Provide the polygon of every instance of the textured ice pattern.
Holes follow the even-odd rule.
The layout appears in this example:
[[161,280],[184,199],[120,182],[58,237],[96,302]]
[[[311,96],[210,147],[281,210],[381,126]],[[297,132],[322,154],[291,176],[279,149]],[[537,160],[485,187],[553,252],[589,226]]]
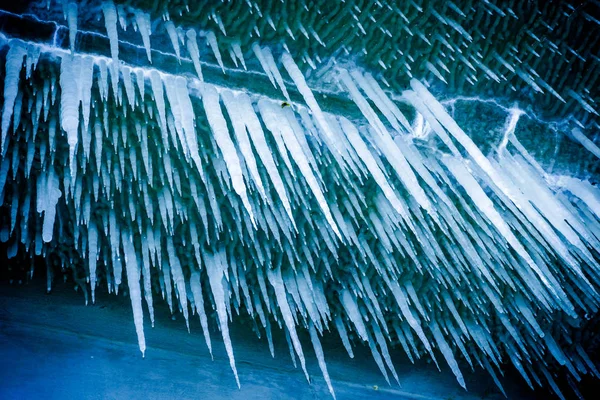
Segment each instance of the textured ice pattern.
[[[414,78],[400,99],[416,111],[413,126],[372,75],[355,68],[336,67],[335,79],[363,116],[354,119],[330,114],[322,110],[292,55],[256,45],[250,49],[274,85],[289,99],[286,85],[294,85],[306,104],[284,103],[203,82],[196,31],[166,26],[177,56],[186,48],[200,80],[124,65],[118,60],[117,7],[107,2],[102,9],[113,58],[85,56],[11,39],[4,66],[0,190],[7,216],[2,218],[0,236],[13,258],[19,252],[58,260],[63,269],[71,269],[85,296],[93,301],[98,284],[112,292],[127,284],[140,350],[145,352],[144,316],[154,324],[153,295],[159,294],[188,321],[191,311],[199,316],[208,348],[212,351],[208,325],[219,326],[238,386],[244,377],[238,378],[228,324],[233,308],[258,320],[270,341],[273,320],[283,327],[307,377],[304,350],[297,331],[306,329],[329,389],[335,398],[320,340],[324,330],[335,330],[352,358],[352,342],[366,341],[383,375],[399,381],[390,356],[390,346],[400,346],[411,360],[422,357],[443,358],[464,388],[459,362],[487,369],[499,387],[502,363],[511,362],[530,386],[548,384],[562,397],[553,377],[563,368],[575,382],[588,373],[600,375],[575,336],[600,306],[600,189],[577,178],[547,175],[514,136],[521,112],[515,110],[508,116],[505,135],[496,152],[485,155],[425,85]],[[134,18],[150,61],[151,16],[139,10]],[[202,34],[222,69],[223,63],[214,32]],[[579,130],[571,136],[596,156],[599,148]],[[67,6],[68,26],[77,31],[77,6]],[[233,61],[246,65],[239,44],[231,50]],[[443,80],[442,71],[430,62],[428,69]],[[425,128],[439,140],[421,140]]]

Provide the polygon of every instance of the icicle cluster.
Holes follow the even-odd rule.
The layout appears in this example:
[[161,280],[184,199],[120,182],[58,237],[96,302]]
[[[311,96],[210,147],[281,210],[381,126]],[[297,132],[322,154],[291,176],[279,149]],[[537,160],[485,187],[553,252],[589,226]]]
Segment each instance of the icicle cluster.
[[[151,70],[117,66],[110,60],[57,52],[35,70],[39,49],[36,45],[12,40],[5,64],[2,158],[0,172],[0,192],[10,217],[2,220],[1,239],[8,243],[10,258],[20,251],[45,257],[50,267],[57,254],[63,268],[71,267],[82,289],[94,299],[98,282],[116,292],[126,276],[141,352],[145,351],[143,300],[153,324],[153,295],[160,291],[172,310],[180,309],[187,322],[190,310],[199,314],[207,344],[211,350],[206,303],[213,305],[236,378],[234,354],[227,327],[232,308],[258,319],[270,340],[273,320],[283,326],[306,374],[304,352],[296,331],[307,328],[324,376],[333,394],[319,338],[325,329],[337,329],[351,357],[351,341],[367,341],[382,373],[398,379],[388,349],[398,343],[411,359],[426,355],[436,361],[441,354],[464,387],[458,359],[487,368],[501,388],[497,373],[503,362],[511,361],[530,385],[547,381],[558,391],[552,376],[555,363],[566,367],[575,379],[588,372],[598,373],[580,344],[569,340],[585,317],[596,314],[599,305],[600,189],[576,178],[547,176],[513,134],[520,114],[510,115],[503,150],[490,158],[485,156],[423,84],[415,80],[403,95],[440,140],[436,150],[413,142],[409,121],[370,75],[355,71],[338,70],[339,80],[365,117],[359,121],[323,113],[290,54],[284,53],[280,61],[309,106],[283,106],[278,102]],[[270,71],[278,68],[271,53],[258,48],[257,53],[266,54]],[[119,80],[109,86],[107,70],[118,68]],[[25,65],[29,79],[20,80]]]
[[[362,118],[328,114],[322,109],[293,54],[235,38],[228,51],[236,68],[255,61],[287,103],[205,83],[202,74],[203,47],[209,47],[216,63],[227,72],[214,31],[182,29],[168,19],[164,25],[179,60],[185,48],[200,80],[124,65],[119,60],[118,26],[127,27],[126,8],[108,1],[101,6],[112,59],[76,54],[77,5],[64,3],[70,32],[70,53],[12,39],[5,60],[0,169],[0,239],[7,243],[8,255],[42,255],[48,264],[50,288],[54,263],[71,270],[80,288],[94,301],[98,285],[116,292],[127,284],[140,350],[146,351],[143,302],[153,325],[153,295],[160,293],[174,313],[178,309],[188,322],[190,311],[199,315],[208,349],[212,352],[209,324],[218,324],[236,380],[240,385],[227,323],[233,312],[246,312],[260,323],[270,344],[273,321],[285,330],[293,360],[297,356],[308,380],[304,352],[297,330],[307,330],[325,380],[334,396],[320,340],[324,330],[335,330],[352,358],[352,343],[366,341],[383,376],[400,381],[390,357],[390,346],[400,346],[410,358],[443,358],[464,388],[460,364],[486,368],[502,391],[498,375],[510,361],[529,385],[549,385],[562,397],[554,377],[565,370],[575,391],[582,374],[600,375],[581,343],[586,343],[585,321],[597,314],[600,303],[600,189],[573,177],[548,175],[517,139],[520,109],[507,114],[505,135],[496,152],[485,156],[426,86],[414,78],[399,99],[412,107],[416,116],[412,124],[373,76],[358,69],[335,67],[332,76],[341,92],[355,103]],[[347,6],[368,43],[374,39],[368,21],[380,24],[374,10],[392,9],[407,25],[397,25],[433,46],[423,31],[411,31],[407,24],[425,12],[463,37],[448,44],[446,35],[433,38],[446,46],[462,63],[496,81],[508,80],[496,70],[499,64],[534,88],[544,88],[565,101],[530,68],[494,53],[495,68],[487,57],[468,55],[464,44],[476,40],[458,22],[410,1],[410,13],[378,0],[370,11]],[[348,44],[333,42],[320,25],[274,19],[255,2],[246,4],[274,31],[283,29],[294,42],[301,33],[312,43],[350,49]],[[152,61],[152,19],[147,11],[127,9],[133,13],[133,25],[140,33],[148,60]],[[444,83],[452,76],[442,60],[431,56],[424,67]],[[600,149],[581,129],[573,129],[570,136],[597,157]],[[596,113],[590,96],[570,89],[570,94],[590,115]],[[214,10],[210,15],[223,35],[235,29]],[[391,61],[378,60],[383,69],[410,73],[411,67],[391,68]],[[301,95],[306,106],[291,101],[291,88]],[[258,24],[252,29],[259,37],[267,26]],[[507,13],[484,1],[491,13]],[[447,9],[466,18],[453,2]],[[303,62],[314,63],[307,52]],[[394,36],[382,25],[383,35]]]

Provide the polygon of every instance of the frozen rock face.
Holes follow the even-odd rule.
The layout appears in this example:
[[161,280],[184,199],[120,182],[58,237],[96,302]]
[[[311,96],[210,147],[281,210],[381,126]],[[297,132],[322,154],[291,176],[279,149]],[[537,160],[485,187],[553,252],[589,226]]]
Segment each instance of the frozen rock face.
[[[155,3],[156,8],[108,2],[95,4],[104,20],[92,23],[73,2],[64,6],[70,33],[63,48],[3,36],[4,72],[0,174],[0,236],[9,259],[45,258],[48,269],[48,291],[59,266],[94,301],[97,288],[116,292],[126,286],[141,351],[152,350],[144,335],[144,316],[154,324],[153,295],[159,294],[187,320],[198,313],[208,348],[212,350],[209,325],[219,326],[238,386],[244,382],[235,365],[235,344],[230,340],[228,325],[233,310],[250,314],[270,340],[273,322],[281,326],[308,379],[305,352],[297,332],[306,330],[330,392],[335,397],[320,339],[325,330],[335,330],[352,358],[352,342],[366,341],[384,377],[398,379],[389,348],[402,348],[410,358],[444,359],[464,388],[461,365],[486,368],[502,391],[500,373],[511,364],[530,386],[544,385],[563,395],[554,378],[567,376],[574,391],[582,374],[600,375],[588,353],[595,343],[588,327],[596,318],[600,301],[600,190],[597,186],[600,149],[596,140],[598,57],[586,50],[599,37],[587,38],[582,48],[569,47],[570,35],[554,42],[563,12],[598,31],[597,22],[584,8],[541,9],[535,23],[518,19],[532,6],[499,6],[490,1],[396,5],[379,2],[363,7],[347,2],[325,5],[296,2],[292,15],[254,2],[234,1],[239,22],[218,2],[207,4],[210,23],[185,24],[200,11]],[[76,38],[99,25],[106,40],[105,56],[85,54]],[[261,79],[277,91],[271,96],[252,92],[228,75]],[[527,34],[510,47],[500,26],[514,22]],[[135,35],[142,57],[132,65],[127,26],[140,31]],[[554,77],[567,62],[584,74],[564,81]],[[189,68],[178,74],[164,68],[166,57]],[[531,56],[561,59],[554,70]],[[332,32],[344,17],[354,32]],[[544,123],[546,111],[553,110],[563,119]],[[310,18],[316,15],[330,16],[331,26]],[[521,106],[506,101],[525,98]],[[531,29],[547,30],[545,37]],[[331,85],[336,93],[321,91]]]

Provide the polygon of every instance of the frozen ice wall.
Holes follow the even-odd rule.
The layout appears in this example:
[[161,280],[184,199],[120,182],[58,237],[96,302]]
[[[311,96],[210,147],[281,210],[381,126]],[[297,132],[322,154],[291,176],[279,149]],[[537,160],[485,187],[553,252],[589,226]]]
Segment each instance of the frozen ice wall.
[[[229,339],[229,320],[247,313],[271,341],[272,329],[284,329],[292,352],[307,376],[305,346],[310,345],[333,397],[322,333],[335,330],[351,358],[353,343],[366,342],[385,379],[399,381],[390,352],[400,347],[411,360],[424,357],[447,363],[463,388],[462,366],[485,368],[502,391],[502,370],[514,367],[531,387],[542,385],[563,396],[554,378],[567,376],[574,392],[582,375],[599,373],[590,355],[594,344],[587,326],[595,320],[600,302],[600,209],[597,91],[598,57],[590,51],[593,34],[576,50],[568,35],[557,41],[561,13],[541,6],[535,22],[520,22],[528,8],[484,2],[375,3],[371,5],[290,2],[293,12],[252,1],[221,2],[198,8],[94,1],[30,6],[36,16],[0,10],[7,21],[54,26],[48,41],[27,37],[7,23],[2,37],[3,71],[0,177],[0,238],[9,259],[32,261],[20,264],[29,276],[46,263],[49,292],[57,273],[69,275],[92,304],[97,290],[128,290],[140,351],[152,351],[143,333],[154,320],[153,303],[160,296],[188,322],[198,314],[208,349],[212,351],[209,326],[219,327],[238,386],[243,383],[235,364],[235,343]],[[494,46],[503,25],[516,23],[524,33],[511,45]],[[598,31],[598,22],[588,11],[563,4],[561,11]],[[556,78],[565,62],[581,72],[577,78]],[[542,58],[560,57],[554,69],[521,51]],[[344,17],[353,34],[331,30]],[[311,343],[301,343],[299,331],[307,331]],[[206,17],[196,26],[189,23],[199,15]],[[317,15],[328,15],[328,26]],[[81,10],[98,10],[93,17]]]

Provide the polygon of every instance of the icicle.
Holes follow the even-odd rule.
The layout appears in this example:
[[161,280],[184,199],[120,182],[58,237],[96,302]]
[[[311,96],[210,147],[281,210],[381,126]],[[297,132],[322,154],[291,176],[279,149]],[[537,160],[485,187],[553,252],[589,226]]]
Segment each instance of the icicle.
[[379,167],[375,159],[364,142],[360,137],[358,132],[354,125],[344,117],[340,117],[340,122],[344,132],[355,150],[381,189],[396,211],[407,220],[409,219],[407,211],[393,189],[390,185],[388,180]]
[[113,2],[110,0],[102,3],[102,9],[105,21],[105,25],[110,44],[111,56],[113,60],[113,63],[118,64],[118,55],[119,51],[118,44],[117,21],[117,14],[115,6]]
[[318,362],[320,368],[323,374],[323,376],[327,384],[329,391],[335,400],[336,398],[335,393],[333,389],[329,375],[327,370],[326,363],[324,357],[323,350],[316,331],[312,322],[309,325],[309,333]]
[[140,350],[145,357],[146,344],[143,328],[143,318],[141,289],[139,279],[140,281],[140,270],[135,251],[132,237],[130,232],[122,232],[122,241],[125,258],[125,264],[129,291],[138,341]]
[[347,88],[353,100],[367,119],[372,128],[376,131],[378,135],[375,139],[381,141],[379,147],[386,157],[405,186],[414,197],[422,208],[426,210],[432,215],[434,212],[431,203],[417,180],[417,179],[402,153],[394,143],[389,133],[379,118],[363,96],[361,95],[356,86],[351,79],[347,71],[342,69],[340,72],[340,76]]
[[306,368],[304,355],[302,349],[295,327],[294,319],[292,315],[292,312],[287,301],[285,290],[279,267],[275,271],[269,268],[267,271],[267,275],[270,282],[274,289],[278,305],[282,315],[296,353],[299,358],[301,366],[305,374],[307,380],[310,381]]
[[217,254],[204,253],[204,258],[209,280],[218,314],[220,327],[232,370],[233,370],[236,381],[239,389],[240,385],[237,371],[228,328],[227,316],[225,308],[225,296],[222,281],[224,277],[224,271],[227,269],[225,252],[222,250]]
[[67,18],[69,30],[69,35],[70,49],[72,55],[75,50],[75,46],[77,31],[77,17],[78,12],[77,3],[69,2],[67,6]]
[[221,68],[223,73],[225,73],[225,70],[220,52],[215,34],[211,31],[206,32],[206,36],[208,43],[211,48],[218,63]]
[[152,35],[151,28],[151,22],[149,13],[145,13],[140,10],[134,10],[135,20],[139,31],[142,37],[143,44],[146,52],[147,57],[149,62],[152,63],[151,54],[150,36]]
[[187,40],[186,41],[186,45],[191,58],[195,69],[200,81],[203,81],[203,77],[202,72],[200,61],[200,55],[196,37],[198,37],[196,33],[193,29],[189,29],[186,33]]
[[136,72],[136,82],[140,95],[141,102],[143,105],[145,93],[145,80],[144,71],[141,69],[136,69],[135,74]]
[[194,271],[190,277],[190,285],[196,310],[199,316],[204,335],[205,340],[210,353],[212,359],[212,348],[207,318],[204,306],[204,302],[201,285],[200,278],[200,272]]
[[150,80],[153,93],[154,101],[158,112],[159,122],[160,127],[163,137],[163,141],[166,140],[167,134],[168,136],[166,117],[166,112],[164,94],[163,83],[158,71],[152,70],[150,74]]
[[20,41],[11,41],[8,52],[6,56],[4,87],[4,98],[2,116],[2,149],[1,154],[4,155],[7,149],[7,137],[8,131],[12,117],[16,97],[19,90],[19,80],[24,58],[27,53],[26,49]]
[[174,24],[172,21],[167,21],[165,24],[166,29],[174,50],[179,63],[181,63],[180,56],[180,49],[178,33]]
[[152,231],[148,228],[145,235],[142,234],[141,241],[142,265],[142,270],[144,290],[144,295],[150,316],[151,324],[154,328],[154,310],[152,294],[152,290],[150,252],[150,243],[153,242],[153,236]]
[[261,50],[267,67],[270,70],[273,77],[279,86],[288,102],[292,102],[290,98],[282,78],[272,54],[270,48],[265,48]]
[[177,291],[179,300],[188,330],[189,332],[189,318],[187,301],[186,286],[181,264],[175,252],[175,248],[173,244],[172,236],[168,236],[166,241],[167,245],[167,252],[168,256],[174,283]]
[[108,37],[109,37],[112,62],[110,66],[111,81],[113,90],[113,95],[116,102],[118,95],[119,71],[119,61],[118,57],[119,53],[119,46],[117,28],[117,13],[113,1],[106,1],[102,3],[102,8]]
[[295,225],[290,203],[286,190],[281,177],[279,173],[272,154],[263,132],[261,124],[253,108],[249,98],[246,94],[242,93],[237,96],[238,101],[237,105],[240,111],[236,115],[243,118],[254,146],[262,162],[265,166],[268,174],[283,205],[293,225]]
[[44,215],[42,231],[42,240],[47,243],[52,241],[54,229],[54,225],[56,214],[56,207],[59,199],[62,195],[62,193],[59,189],[59,179],[53,167],[50,167],[47,171],[38,177],[37,186],[37,205],[36,209],[38,213],[44,212]]
[[92,298],[92,302],[95,303],[95,291],[97,278],[96,273],[96,267],[98,255],[98,233],[96,224],[92,221],[88,227],[88,262],[90,279],[90,283]]
[[263,53],[263,50],[257,42],[252,45],[252,49],[254,53],[266,74],[269,79],[273,85],[276,88],[276,84],[272,73],[267,62]]
[[246,70],[247,70],[246,64],[244,58],[243,53],[241,49],[240,44],[239,42],[235,42],[231,45],[235,55],[240,61],[245,71]]
[[69,146],[69,162],[72,179],[75,177],[77,167],[75,157],[78,141],[79,115],[79,95],[78,80],[72,78],[80,73],[81,59],[78,57],[74,57],[66,54],[62,59],[60,76],[61,96],[60,110],[61,128],[66,132]]
[[82,108],[82,112],[84,124],[82,126],[82,131],[88,131],[90,116],[90,111],[92,96],[93,75],[94,69],[94,61],[92,57],[84,56],[81,61],[80,77],[79,82],[79,96]]

